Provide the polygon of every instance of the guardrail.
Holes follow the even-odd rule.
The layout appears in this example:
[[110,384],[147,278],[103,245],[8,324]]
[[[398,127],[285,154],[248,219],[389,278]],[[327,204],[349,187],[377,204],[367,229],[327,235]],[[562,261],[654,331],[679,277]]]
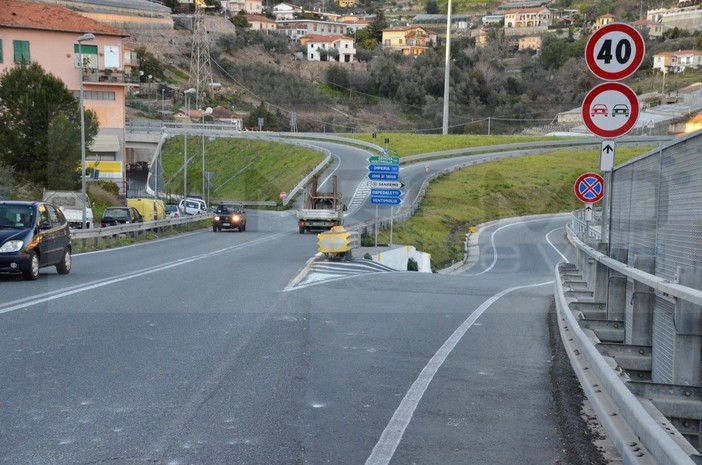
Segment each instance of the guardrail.
[[212,217],[212,213],[205,213],[197,215],[187,215],[177,218],[168,218],[159,220],[136,223],[85,229],[71,229],[72,241],[81,241],[83,246],[86,246],[91,239],[94,246],[98,246],[101,241],[106,241],[125,236],[134,236],[149,231],[168,229],[173,229],[188,224],[206,220]]
[[[654,394],[636,395],[647,390],[640,387],[644,384],[655,386],[669,397],[669,392],[674,392],[681,386],[633,382],[620,365],[625,358],[604,356],[597,347],[602,345],[596,329],[590,329],[593,322],[596,326],[599,322],[586,314],[588,305],[598,305],[606,308],[613,303],[597,303],[598,285],[618,275],[632,279],[636,290],[645,286],[678,300],[702,306],[702,291],[664,279],[625,264],[608,256],[584,243],[570,224],[567,229],[569,239],[579,251],[579,264],[560,264],[556,269],[556,286],[555,293],[560,332],[566,350],[587,397],[609,436],[626,464],[690,465],[702,463],[702,456],[683,436],[655,405],[660,398]],[[682,393],[677,410],[687,411],[688,418],[698,415],[699,407],[684,403],[695,400],[686,400]],[[626,344],[619,344],[620,350],[626,350]],[[577,298],[588,293],[592,298]],[[640,289],[639,294],[648,293]]]

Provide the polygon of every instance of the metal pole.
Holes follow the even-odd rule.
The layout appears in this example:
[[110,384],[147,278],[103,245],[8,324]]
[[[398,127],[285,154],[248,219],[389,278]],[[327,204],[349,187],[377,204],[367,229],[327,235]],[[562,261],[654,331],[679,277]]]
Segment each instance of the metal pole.
[[80,71],[79,109],[80,113],[81,145],[81,190],[82,212],[82,218],[81,225],[82,229],[86,229],[87,202],[85,174],[86,166],[85,135],[84,97],[83,74],[84,59],[82,46],[82,42],[95,39],[95,36],[91,33],[86,33],[78,38],[80,61],[79,65]]
[[393,232],[394,212],[394,206],[391,206],[390,226],[390,234],[389,245],[392,246],[393,242]]
[[378,205],[376,205],[375,212],[375,247],[379,246],[378,245]]
[[448,0],[447,23],[445,55],[444,93],[443,96],[443,121],[442,134],[447,136],[448,132],[449,106],[449,93],[450,61],[451,13],[452,1]]
[[203,125],[202,130],[202,192],[203,198],[205,195],[205,145],[204,124],[204,118],[203,116],[203,121],[201,124]]
[[[188,138],[187,131],[184,134],[184,159],[183,163],[184,175],[184,181],[183,198],[187,198],[187,136]],[[189,105],[189,96],[186,92],[185,96],[186,104],[186,111],[189,119],[188,103]]]

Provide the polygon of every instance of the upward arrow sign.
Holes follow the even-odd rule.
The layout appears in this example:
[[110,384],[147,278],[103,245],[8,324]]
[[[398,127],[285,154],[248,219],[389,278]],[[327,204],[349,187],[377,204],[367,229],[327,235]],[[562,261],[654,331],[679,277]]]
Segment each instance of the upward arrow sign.
[[615,159],[616,145],[614,140],[603,140],[601,145],[601,149],[600,166],[601,171],[606,172],[612,171]]

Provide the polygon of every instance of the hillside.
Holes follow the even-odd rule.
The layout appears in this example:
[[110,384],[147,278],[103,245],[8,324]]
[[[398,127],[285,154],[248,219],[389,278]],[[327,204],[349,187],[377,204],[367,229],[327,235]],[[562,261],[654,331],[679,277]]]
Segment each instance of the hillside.
[[[279,34],[266,34],[238,28],[219,16],[208,16],[206,22],[214,80],[223,85],[207,106],[218,105],[251,115],[249,126],[256,126],[257,118],[264,118],[267,131],[372,132],[381,131],[439,133],[443,123],[444,59],[442,46],[434,47],[415,57],[392,54],[380,48],[358,54],[355,63],[318,62],[303,60],[302,47]],[[449,115],[449,132],[469,134],[517,134],[527,129],[535,133],[555,129],[552,123],[558,113],[579,106],[585,95],[597,82],[584,63],[583,54],[587,36],[572,35],[565,29],[557,30],[544,37],[541,52],[515,51],[515,42],[494,29],[485,47],[476,46],[474,37],[459,36],[452,40]],[[153,75],[164,76],[165,81],[182,90],[187,86],[192,44],[189,30],[134,30],[128,44],[135,49],[143,48],[156,59]],[[640,93],[659,91],[661,77],[652,71],[652,53],[668,50],[684,50],[702,46],[702,32],[683,32],[649,42],[643,66],[629,84]],[[691,82],[696,77],[671,75],[665,85],[668,91]],[[173,111],[182,106],[182,98],[173,100]]]

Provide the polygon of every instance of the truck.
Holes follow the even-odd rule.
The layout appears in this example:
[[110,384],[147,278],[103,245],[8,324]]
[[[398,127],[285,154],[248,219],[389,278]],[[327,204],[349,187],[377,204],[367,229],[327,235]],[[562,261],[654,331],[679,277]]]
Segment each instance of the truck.
[[313,176],[310,186],[303,194],[303,207],[297,211],[297,216],[299,232],[301,234],[314,229],[328,230],[335,226],[339,226],[343,224],[343,218],[345,207],[342,201],[342,197],[337,187],[337,180],[336,176],[332,176],[332,192],[323,193],[318,191],[318,185],[319,181],[318,176]]
[[92,228],[94,223],[93,220],[93,213],[91,203],[87,194],[83,198],[81,192],[75,191],[49,190],[44,190],[42,200],[50,203],[61,210],[65,217],[70,228],[77,229],[82,229],[83,209],[83,205],[85,205],[86,217],[86,228]]

